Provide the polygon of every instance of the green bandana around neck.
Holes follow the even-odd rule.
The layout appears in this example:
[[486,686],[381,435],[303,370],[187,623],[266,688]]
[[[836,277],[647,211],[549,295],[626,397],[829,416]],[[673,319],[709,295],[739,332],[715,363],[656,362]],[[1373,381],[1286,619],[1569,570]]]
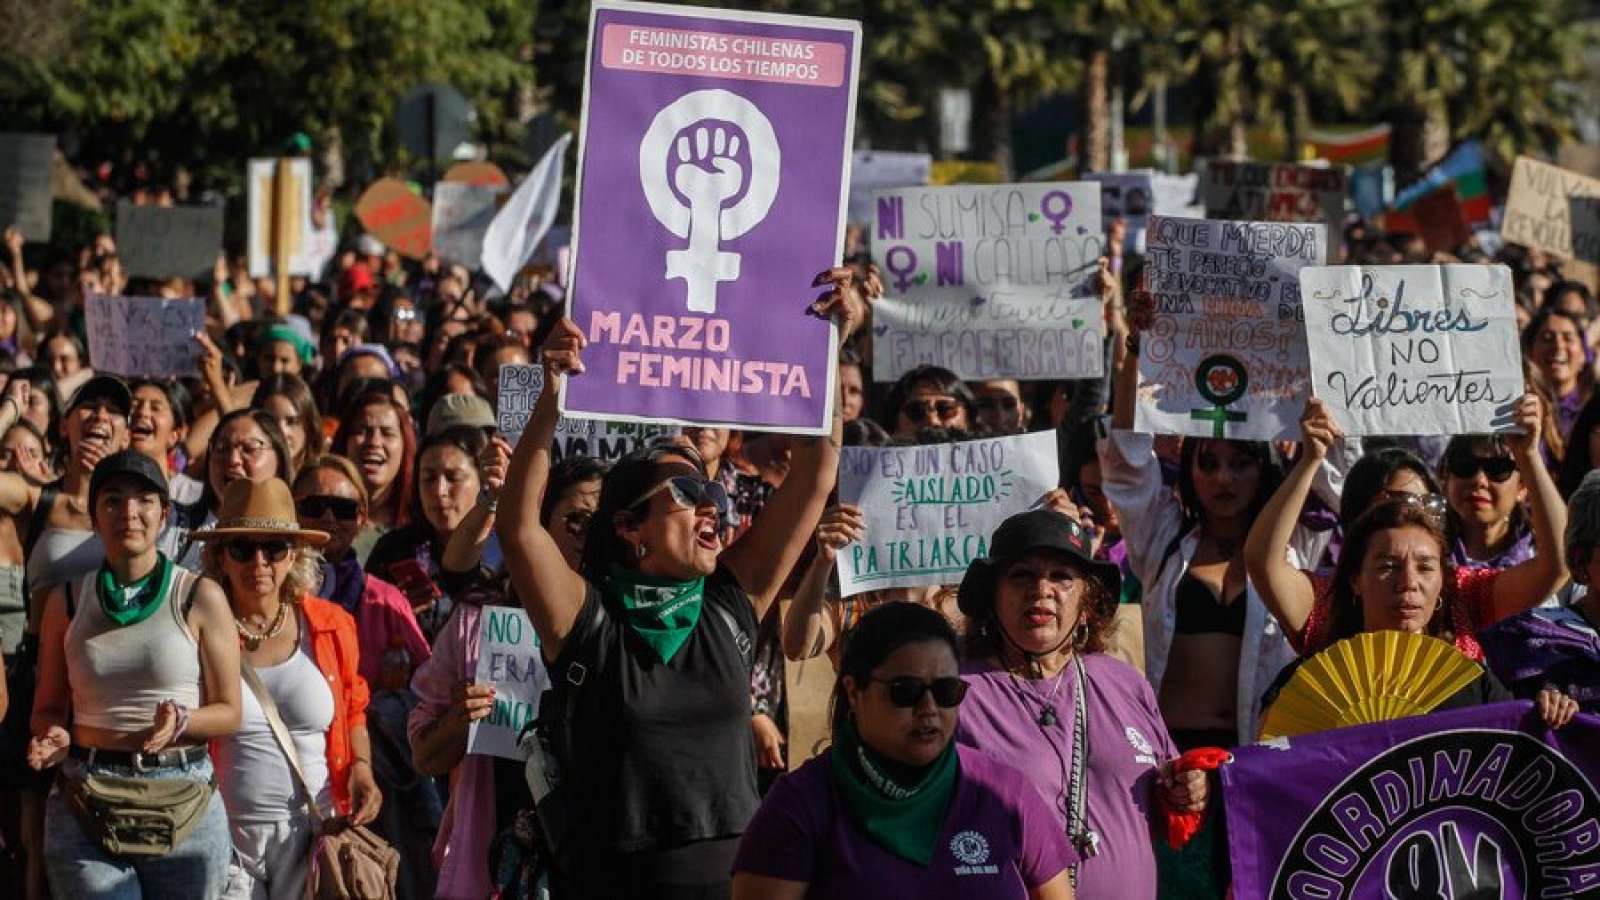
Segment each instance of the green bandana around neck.
[[656,654],[664,664],[669,663],[691,634],[700,617],[703,601],[705,577],[686,582],[649,576],[614,564],[610,572],[612,584],[620,596],[626,623]]
[[156,567],[144,577],[126,585],[119,585],[107,565],[102,565],[98,573],[97,593],[101,608],[106,617],[120,627],[144,622],[159,606],[170,586],[173,566],[164,554],[158,552]]
[[930,864],[951,801],[960,767],[954,740],[950,741],[914,786],[901,785],[888,776],[878,755],[862,743],[852,721],[843,727],[832,748],[830,762],[835,786],[849,816],[877,845],[902,858],[923,866]]

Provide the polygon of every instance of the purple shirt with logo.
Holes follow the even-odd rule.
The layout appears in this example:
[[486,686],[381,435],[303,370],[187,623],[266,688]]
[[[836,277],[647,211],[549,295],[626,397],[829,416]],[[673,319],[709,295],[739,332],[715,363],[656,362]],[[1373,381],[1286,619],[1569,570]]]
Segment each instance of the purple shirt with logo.
[[920,866],[881,848],[854,825],[835,793],[827,750],[776,782],[744,833],[733,870],[808,884],[808,898],[871,897],[875,900],[946,898],[969,900],[1007,900],[1026,897],[1029,890],[1055,878],[1078,858],[1041,799],[1020,773],[968,747],[958,746],[960,773],[930,865]]
[[[1085,812],[1089,827],[1099,835],[1099,854],[1084,862],[1078,877],[1078,896],[1145,900],[1158,894],[1151,809],[1159,762],[1179,755],[1159,715],[1156,698],[1148,682],[1134,668],[1101,653],[1083,656],[1087,678],[1088,789]],[[1068,773],[1072,764],[1076,685],[1074,666],[1064,668],[1059,679],[1023,680],[981,658],[964,660],[961,672],[970,687],[960,713],[957,740],[1023,772],[1055,811],[1054,830],[1065,835],[1069,806]],[[1040,725],[1040,714],[1047,703],[1054,711],[1055,725]]]

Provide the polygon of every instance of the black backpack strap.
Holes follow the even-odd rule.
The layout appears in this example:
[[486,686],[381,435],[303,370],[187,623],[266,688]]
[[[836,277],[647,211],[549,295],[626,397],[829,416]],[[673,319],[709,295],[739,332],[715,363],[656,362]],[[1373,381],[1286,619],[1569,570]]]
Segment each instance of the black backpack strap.
[[60,492],[59,482],[53,482],[42,486],[39,498],[32,511],[23,544],[25,558],[30,555],[40,536],[47,526],[49,515]]

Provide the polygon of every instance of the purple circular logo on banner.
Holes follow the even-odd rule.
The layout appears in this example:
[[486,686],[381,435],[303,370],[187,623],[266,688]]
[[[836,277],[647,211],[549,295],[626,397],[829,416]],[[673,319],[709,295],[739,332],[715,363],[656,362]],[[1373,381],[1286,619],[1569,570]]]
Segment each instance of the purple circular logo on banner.
[[1437,732],[1403,743],[1369,761],[1326,795],[1291,843],[1273,879],[1272,900],[1381,897],[1462,900],[1467,898],[1578,897],[1600,889],[1600,796],[1586,777],[1561,754],[1531,735],[1518,732],[1474,729]]

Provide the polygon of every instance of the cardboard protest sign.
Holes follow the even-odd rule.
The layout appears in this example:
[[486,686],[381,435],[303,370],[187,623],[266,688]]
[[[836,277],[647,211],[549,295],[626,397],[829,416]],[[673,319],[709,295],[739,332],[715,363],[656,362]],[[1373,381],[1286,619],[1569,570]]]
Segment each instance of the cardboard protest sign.
[[1322,223],[1325,227],[1325,260],[1339,260],[1345,204],[1349,186],[1349,168],[1342,166],[1313,166],[1279,163],[1217,162],[1208,163],[1204,171],[1201,188],[1207,218],[1264,222]]
[[1234,895],[1253,898],[1484,897],[1590,897],[1600,885],[1600,792],[1600,718],[1583,714],[1554,732],[1544,727],[1527,702],[1506,702],[1346,728],[1234,749],[1232,761],[1220,769],[1227,820]]
[[681,429],[672,425],[626,422],[610,422],[576,418],[562,417],[557,424],[552,458],[556,461],[572,456],[588,456],[607,463],[616,461],[634,450],[674,438],[681,434]]
[[266,278],[274,273],[274,229],[281,214],[286,221],[285,240],[289,274],[313,277],[320,272],[319,261],[326,262],[313,242],[317,230],[312,222],[312,168],[309,158],[288,159],[289,184],[287,209],[277,210],[277,183],[278,159],[251,159],[248,166],[248,255],[249,271],[252,278]]
[[857,22],[648,4],[599,2],[593,4],[572,252],[571,315],[588,339],[585,376],[567,382],[562,411],[572,415],[625,421],[679,422],[817,434],[830,429],[836,352],[834,325],[808,313],[815,275],[836,263],[843,238],[860,35]]
[[123,200],[116,208],[116,242],[118,258],[126,275],[135,278],[209,280],[214,269],[222,246],[224,210],[221,206],[195,207],[163,207],[138,205]]
[[446,172],[441,181],[451,183],[463,183],[481,186],[509,188],[510,180],[502,169],[494,163],[485,161],[470,161],[456,164]]
[[932,166],[932,154],[870,150],[856,150],[853,155],[850,177],[848,216],[851,223],[869,226],[874,216],[873,194],[878,191],[894,188],[928,185]]
[[1040,380],[1091,377],[1103,374],[1104,319],[1093,281],[1104,245],[1098,184],[1084,182],[899,189],[877,193],[872,253],[884,275],[886,298],[874,303],[874,381],[893,381],[917,366],[930,363],[946,367],[966,379],[1009,378]]
[[1060,482],[1055,432],[1048,431],[1016,436],[948,444],[899,447],[847,447],[842,452],[839,480],[840,500],[861,506],[866,520],[864,540],[844,548],[837,557],[842,597],[882,588],[957,584],[972,560],[986,555],[991,534],[1008,516],[1028,510]]
[[1303,266],[1322,264],[1326,231],[1321,225],[1236,222],[1155,217],[1150,225],[1144,283],[1155,299],[1155,322],[1141,335],[1136,431],[1256,440],[1293,439],[1298,436],[1298,418],[1310,388],[1298,275]]
[[1151,174],[1145,173],[1092,173],[1084,177],[1101,185],[1101,204],[1102,232],[1107,233],[1118,218],[1125,224],[1124,249],[1142,253],[1149,218],[1154,212],[1154,188]]
[[504,438],[514,446],[519,440],[531,416],[534,405],[544,388],[545,378],[543,366],[535,364],[507,364],[500,367],[496,400],[497,429]]
[[525,758],[518,748],[518,739],[523,728],[537,716],[541,694],[549,685],[548,673],[540,657],[538,638],[525,611],[521,608],[486,605],[481,610],[478,660],[474,681],[477,685],[492,685],[496,690],[491,714],[469,727],[468,753],[521,760]]
[[431,247],[432,210],[428,201],[412,192],[405,183],[393,178],[383,178],[369,186],[357,203],[355,214],[365,228],[383,243],[406,257],[419,260],[425,258]]
[[52,220],[52,183],[55,143],[53,135],[24,133],[0,133],[0,230],[14,226],[31,242],[46,242],[51,238]]
[[1313,389],[1342,427],[1351,435],[1449,435],[1506,431],[1510,426],[1511,407],[1525,391],[1510,271],[1505,266],[1451,265],[1443,266],[1307,267],[1300,274]]
[[205,328],[205,302],[198,298],[176,299],[92,295],[85,299],[85,317],[90,365],[96,370],[126,376],[166,378],[195,375],[200,349],[193,336]]
[[509,192],[503,185],[482,185],[454,182],[441,182],[435,185],[432,209],[431,241],[434,253],[443,260],[477,268],[482,254],[485,236],[495,217],[500,198]]
[[1525,157],[1518,157],[1515,163],[1500,232],[1505,240],[1562,257],[1600,264],[1600,227],[1591,211],[1594,205],[1582,201],[1600,196],[1600,179],[1591,178]]

